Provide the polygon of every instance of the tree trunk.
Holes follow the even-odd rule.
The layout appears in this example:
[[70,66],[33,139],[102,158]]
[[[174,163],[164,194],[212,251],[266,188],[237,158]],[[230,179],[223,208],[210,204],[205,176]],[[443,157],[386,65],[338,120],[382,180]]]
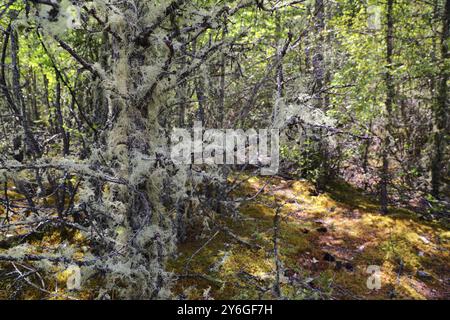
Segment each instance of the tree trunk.
[[[218,125],[222,128],[224,124],[225,110],[225,92],[226,62],[226,58],[225,53],[222,52],[220,59],[220,75],[219,92],[218,115]],[[222,33],[222,41],[225,41],[227,31],[226,28],[227,19],[225,16],[224,21],[224,27]]]
[[69,140],[68,133],[65,131],[64,126],[64,122],[61,107],[61,86],[59,80],[57,80],[55,91],[56,95],[54,105],[55,107],[56,121],[58,129],[58,132],[61,136],[63,143],[63,156],[65,156],[69,154]]
[[[40,153],[39,146],[31,130],[29,116],[28,112],[22,91],[20,81],[20,74],[18,57],[19,47],[18,38],[16,34],[15,30],[12,26],[10,31],[11,51],[12,74],[13,84],[13,92],[20,109],[20,118],[24,136],[24,144],[26,148],[25,156],[29,154],[35,157]],[[16,15],[15,10],[11,14]]]
[[388,0],[386,6],[386,17],[387,21],[386,36],[386,71],[385,82],[386,86],[385,117],[385,125],[383,134],[382,149],[382,164],[381,173],[380,196],[381,213],[386,214],[388,211],[388,195],[389,173],[389,148],[390,142],[389,135],[391,127],[390,124],[391,123],[392,111],[395,94],[392,72],[392,60],[394,44],[394,31],[393,10],[394,0]]
[[433,139],[434,149],[431,167],[431,175],[432,195],[439,200],[440,196],[440,190],[442,182],[443,169],[445,161],[444,157],[446,145],[445,136],[447,129],[448,103],[448,88],[447,84],[449,76],[448,64],[447,60],[449,57],[448,47],[450,16],[450,0],[446,0],[441,14],[442,20],[441,47],[441,63],[439,85],[436,102],[433,111]]
[[[169,158],[166,138],[159,124],[160,105],[166,100],[163,77],[167,76],[174,54],[174,48],[168,37],[161,41],[147,39],[142,36],[146,31],[145,17],[151,9],[148,3],[131,10],[126,7],[120,9],[133,23],[122,23],[112,30],[122,38],[120,42],[111,37],[113,54],[110,64],[105,71],[114,84],[114,88],[108,92],[114,110],[118,110],[118,116],[114,118],[111,127],[107,132],[106,147],[104,158],[114,170],[116,177],[125,181],[125,185],[113,185],[109,191],[112,203],[120,204],[120,210],[115,209],[116,222],[102,222],[105,229],[122,230],[116,235],[115,250],[122,253],[110,258],[107,264],[112,264],[117,277],[130,277],[125,281],[130,285],[119,294],[125,298],[143,299],[163,297],[168,283],[165,268],[165,261],[174,248],[175,234],[174,223],[167,209],[174,205],[170,203],[172,193],[170,171],[166,164]],[[163,67],[150,75],[147,70],[158,65]],[[128,265],[124,275],[120,267],[124,264]],[[169,6],[167,10],[175,7]],[[174,186],[180,188],[184,186]]]

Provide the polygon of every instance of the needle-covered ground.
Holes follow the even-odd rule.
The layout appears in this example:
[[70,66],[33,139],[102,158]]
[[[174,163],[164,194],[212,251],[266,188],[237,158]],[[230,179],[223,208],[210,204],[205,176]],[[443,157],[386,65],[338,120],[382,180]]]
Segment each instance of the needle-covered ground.
[[[202,228],[184,243],[179,246],[180,255],[170,263],[170,269],[179,276],[174,291],[183,297],[198,299],[276,298],[276,274],[274,247],[274,218],[278,207],[280,219],[278,235],[279,280],[282,298],[295,299],[305,298],[344,299],[450,299],[450,233],[448,226],[425,220],[413,212],[404,209],[390,208],[390,215],[379,214],[377,202],[345,184],[336,184],[325,193],[317,195],[309,182],[301,180],[285,180],[275,177],[263,178],[241,175],[235,178],[244,181],[234,194],[235,199],[252,198],[248,201],[240,203],[233,218],[216,215],[217,225],[206,230]],[[381,289],[368,289],[367,283],[370,276],[367,269],[371,265],[379,266]],[[373,284],[374,278],[370,278],[368,282]]]

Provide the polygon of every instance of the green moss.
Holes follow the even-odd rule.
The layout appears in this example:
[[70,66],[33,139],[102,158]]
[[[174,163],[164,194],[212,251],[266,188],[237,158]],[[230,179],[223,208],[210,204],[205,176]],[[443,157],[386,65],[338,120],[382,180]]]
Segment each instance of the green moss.
[[[301,286],[286,283],[282,284],[282,293],[291,299],[337,297],[344,299],[387,299],[395,292],[397,298],[421,299],[425,297],[415,282],[421,282],[415,276],[417,270],[423,270],[436,277],[444,277],[449,271],[441,272],[449,263],[448,249],[449,233],[441,225],[420,220],[418,216],[405,209],[391,208],[392,215],[384,216],[379,214],[377,201],[344,183],[333,184],[328,193],[313,197],[313,186],[305,181],[287,181],[274,177],[267,178],[251,177],[234,192],[235,197],[253,196],[267,181],[267,188],[255,199],[240,206],[241,219],[221,218],[222,222],[235,234],[248,242],[263,246],[260,250],[247,248],[225,234],[218,236],[192,259],[190,270],[212,278],[192,278],[179,280],[173,290],[178,293],[188,291],[191,298],[201,299],[204,290],[210,288],[210,295],[216,299],[263,298],[274,298],[270,291],[262,293],[260,287],[271,288],[274,280],[273,235],[274,206],[281,206],[281,217],[279,247],[279,257],[286,270],[299,274],[301,278],[313,278],[313,285],[318,291],[311,290]],[[170,262],[175,272],[180,272],[185,262],[205,241],[198,239],[179,246],[182,256]],[[367,276],[366,269],[369,265],[381,265],[383,285],[382,289],[373,291],[366,287]],[[351,261],[354,270],[336,269],[335,263],[323,262],[324,252],[330,252],[343,261]],[[430,281],[429,290],[445,291],[440,281]],[[209,269],[226,254],[227,258],[220,268],[213,272]],[[321,225],[317,221],[326,222],[327,233],[322,234],[315,230]],[[241,272],[251,275],[252,280],[240,277]],[[399,260],[403,265],[402,273],[398,276]],[[240,180],[249,178],[246,174],[238,176]],[[438,245],[446,250],[438,250]]]

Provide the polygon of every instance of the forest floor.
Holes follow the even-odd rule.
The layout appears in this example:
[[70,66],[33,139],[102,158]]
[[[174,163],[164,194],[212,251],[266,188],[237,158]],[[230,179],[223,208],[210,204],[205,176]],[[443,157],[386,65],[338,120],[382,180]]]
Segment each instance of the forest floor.
[[[179,245],[178,255],[169,262],[168,270],[177,275],[173,284],[173,291],[179,298],[200,299],[273,299],[278,297],[274,288],[276,281],[276,269],[273,239],[277,238],[281,298],[292,299],[450,299],[450,232],[447,224],[436,221],[428,221],[414,212],[398,208],[390,208],[390,215],[379,214],[377,201],[342,182],[336,182],[325,193],[317,194],[311,183],[303,180],[287,180],[277,177],[257,177],[239,173],[231,178],[242,183],[232,192],[236,204],[224,214],[215,214],[214,219],[206,220],[200,214],[198,220],[192,219],[188,239]],[[45,289],[40,289],[30,282],[41,283],[43,280],[37,271],[26,277],[30,269],[24,264],[0,263],[0,298],[43,299],[92,299],[98,296],[98,278],[90,278],[84,283],[81,291],[66,291],[69,268],[63,265],[52,266],[54,272],[45,282]],[[47,254],[68,247],[72,248],[72,259],[82,259],[90,256],[87,240],[78,231],[64,230],[57,226],[45,230],[37,236],[26,237],[27,231],[19,228],[17,236],[6,229],[6,237],[0,243],[0,253],[5,252],[12,238],[22,239],[17,250],[34,254]],[[377,290],[368,289],[367,282],[370,275],[366,269],[371,265],[380,266],[381,288]],[[274,237],[274,230],[276,211],[279,218],[278,236]],[[15,274],[21,273],[26,282],[17,282]],[[19,218],[17,214],[11,216],[12,221]],[[10,196],[20,198],[12,190]]]
[[[346,184],[339,182],[330,187],[328,192],[317,195],[311,184],[303,180],[286,180],[275,177],[256,177],[243,175],[235,177],[244,181],[234,193],[235,198],[249,197],[253,199],[240,204],[233,218],[216,215],[215,220],[219,222],[216,226],[192,233],[196,235],[179,246],[180,255],[170,263],[171,271],[179,275],[174,291],[183,297],[194,299],[252,299],[277,297],[273,290],[276,277],[274,246],[274,218],[278,207],[280,222],[278,230],[278,255],[282,271],[278,273],[282,299],[450,299],[450,230],[443,223],[427,221],[417,214],[406,209],[390,208],[390,215],[381,215],[375,200]],[[367,283],[370,276],[367,269],[371,265],[379,266],[381,289],[368,289]]]

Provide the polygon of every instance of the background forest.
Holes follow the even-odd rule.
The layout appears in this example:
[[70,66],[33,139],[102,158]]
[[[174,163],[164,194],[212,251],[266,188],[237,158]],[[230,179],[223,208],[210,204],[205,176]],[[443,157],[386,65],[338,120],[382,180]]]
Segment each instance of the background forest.
[[[450,0],[226,0],[94,0],[0,0],[0,299],[446,299],[450,298],[450,232],[448,228],[450,207],[449,122],[448,109]],[[261,176],[256,165],[175,165],[170,158],[170,135],[173,128],[192,128],[195,121],[202,121],[204,128],[279,128],[281,165],[277,176]],[[374,290],[367,287],[367,266],[380,266],[382,287]]]

